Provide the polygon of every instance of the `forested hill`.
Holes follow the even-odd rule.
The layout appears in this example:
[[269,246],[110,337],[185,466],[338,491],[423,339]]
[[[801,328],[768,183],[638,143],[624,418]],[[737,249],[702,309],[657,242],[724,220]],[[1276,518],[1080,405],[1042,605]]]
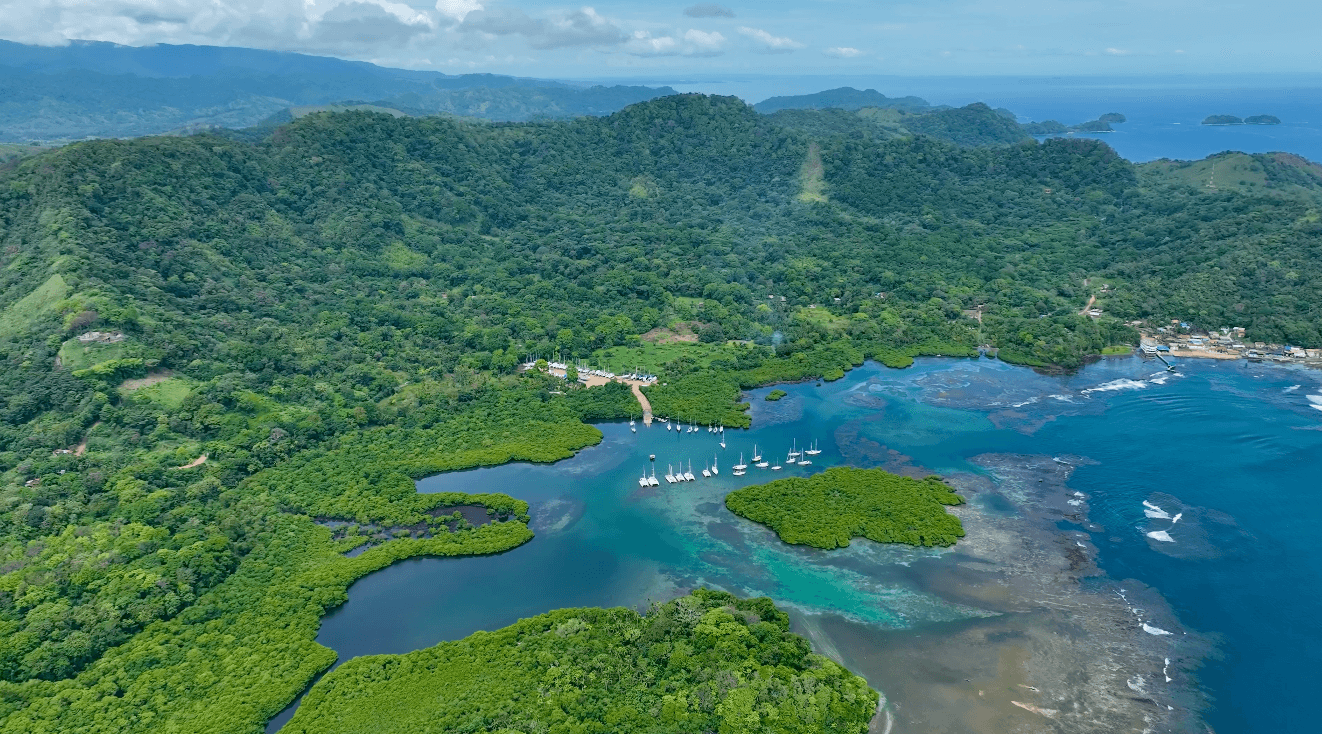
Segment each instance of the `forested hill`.
[[782,109],[768,115],[777,124],[816,137],[839,135],[883,140],[918,135],[936,138],[968,147],[1009,145],[1028,141],[1032,138],[1010,115],[981,103],[974,103],[961,108],[936,108],[913,113],[900,108],[881,108],[871,107],[855,110],[837,109]]
[[[626,416],[638,407],[626,389],[582,390],[514,367],[526,353],[604,359],[656,328],[690,324],[714,351],[650,366],[667,382],[648,395],[677,419],[740,424],[739,386],[840,374],[869,356],[899,367],[916,354],[969,355],[990,344],[1008,361],[1070,368],[1109,345],[1136,341],[1127,320],[1180,318],[1205,327],[1245,325],[1251,338],[1322,346],[1322,229],[1312,174],[1294,176],[1287,195],[1198,187],[1174,175],[1143,175],[1097,140],[1055,140],[970,149],[920,134],[888,139],[790,128],[732,98],[678,94],[631,106],[610,116],[559,122],[494,124],[356,112],[308,114],[253,144],[218,134],[77,143],[26,158],[0,171],[0,639],[0,731],[255,731],[332,660],[314,641],[318,621],[357,576],[410,554],[501,549],[528,539],[521,522],[504,522],[454,541],[403,537],[352,560],[338,554],[366,536],[335,537],[313,517],[348,522],[384,536],[438,525],[409,479],[431,472],[515,460],[556,460],[601,436],[582,420]],[[521,515],[518,502],[483,499],[501,518]],[[1091,295],[1100,295],[1101,318],[1079,315]]]

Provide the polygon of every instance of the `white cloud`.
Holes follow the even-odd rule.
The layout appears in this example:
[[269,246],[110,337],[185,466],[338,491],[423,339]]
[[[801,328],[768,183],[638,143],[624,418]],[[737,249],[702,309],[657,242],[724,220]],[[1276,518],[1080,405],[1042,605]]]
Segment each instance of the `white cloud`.
[[722,48],[726,40],[720,32],[706,32],[691,28],[681,36],[671,35],[653,36],[650,32],[642,30],[635,31],[631,38],[623,45],[625,52],[635,56],[645,57],[650,56],[714,56],[722,53]]
[[742,26],[736,30],[741,34],[746,36],[762,44],[762,51],[772,53],[786,53],[805,47],[803,44],[787,37],[777,37],[765,30]]
[[834,47],[825,49],[823,53],[829,56],[840,58],[856,58],[866,53],[854,47]]
[[695,29],[690,29],[684,34],[684,39],[696,48],[706,51],[719,51],[727,40],[720,32],[706,32]]
[[1124,49],[1112,48],[1106,48],[1104,52],[1109,55],[1118,56],[1122,56],[1129,55],[1130,51]]
[[728,8],[712,3],[702,3],[685,8],[684,13],[685,16],[697,18],[714,18],[718,17],[727,18],[732,18],[736,17],[734,11]]
[[617,45],[631,39],[616,24],[599,14],[591,7],[583,7],[580,11],[553,15],[542,18],[534,18],[517,9],[479,10],[470,12],[458,29],[462,31],[474,31],[494,36],[520,35],[534,48],[543,50],[579,46]]
[[466,17],[470,13],[484,9],[484,5],[476,0],[437,0],[435,7],[441,14],[457,21],[462,22]]

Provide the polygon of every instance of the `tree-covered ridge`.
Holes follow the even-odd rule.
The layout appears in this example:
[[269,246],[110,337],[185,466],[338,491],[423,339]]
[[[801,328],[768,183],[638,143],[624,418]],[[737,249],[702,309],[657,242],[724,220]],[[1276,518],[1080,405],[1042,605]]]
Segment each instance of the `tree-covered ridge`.
[[[342,596],[339,555],[362,535],[335,541],[315,517],[406,533],[361,555],[382,560],[422,552],[458,536],[438,516],[450,499],[417,497],[409,480],[424,473],[519,459],[551,461],[600,438],[584,421],[627,417],[635,408],[619,387],[584,390],[515,366],[524,355],[584,357],[633,348],[641,334],[680,322],[701,322],[701,360],[676,346],[649,392],[660,416],[742,426],[741,390],[774,382],[837,377],[867,358],[905,367],[917,354],[976,355],[981,344],[1018,363],[1074,367],[1107,346],[1135,341],[1124,319],[1181,317],[1205,326],[1246,325],[1250,338],[1320,344],[1318,208],[1306,165],[1270,169],[1294,176],[1290,196],[1209,190],[1144,175],[1093,140],[964,149],[922,135],[882,141],[848,134],[817,136],[784,127],[735,100],[685,94],[639,105],[605,118],[556,123],[493,125],[356,113],[308,115],[254,144],[218,135],[81,143],[27,158],[0,174],[0,569],[0,625],[9,639],[0,696],[10,730],[250,730],[282,707],[330,660],[312,641],[320,614]],[[526,540],[515,504],[504,521],[480,527],[501,545]],[[822,165],[819,197],[802,202],[800,173],[815,143]],[[264,597],[269,586],[318,604],[296,613]],[[1112,286],[1097,320],[1078,313],[1102,279]]]
[[866,732],[879,698],[863,680],[824,657],[810,653],[807,641],[789,632],[789,618],[765,598],[741,600],[724,593],[700,589],[687,596],[652,607],[645,616],[628,609],[564,609],[523,620],[509,627],[403,655],[370,656],[352,659],[317,683],[282,732],[376,732],[384,723],[396,731],[615,732],[691,732],[812,734]]
[[733,513],[770,527],[784,542],[828,549],[848,546],[852,537],[864,537],[877,542],[902,543],[919,546],[951,546],[965,534],[959,519],[945,510],[945,506],[962,504],[964,500],[936,477],[919,480],[888,473],[883,470],[834,467],[809,477],[791,477],[735,490],[726,495],[725,504]]

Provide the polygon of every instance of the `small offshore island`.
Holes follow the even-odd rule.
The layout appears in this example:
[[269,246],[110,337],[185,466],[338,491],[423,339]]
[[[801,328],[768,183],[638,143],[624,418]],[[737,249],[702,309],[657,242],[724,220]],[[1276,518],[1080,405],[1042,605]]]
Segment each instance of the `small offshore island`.
[[784,542],[828,549],[847,547],[852,537],[864,537],[880,543],[900,543],[917,546],[951,546],[966,534],[959,518],[946,512],[945,507],[963,504],[964,500],[934,475],[921,480],[892,474],[883,470],[835,467],[810,477],[791,477],[733,491],[726,496],[725,505],[735,514],[770,527]]
[[1281,124],[1281,119],[1272,115],[1257,115],[1241,118],[1231,115],[1212,115],[1205,118],[1201,124],[1214,126],[1221,125],[1276,125]]

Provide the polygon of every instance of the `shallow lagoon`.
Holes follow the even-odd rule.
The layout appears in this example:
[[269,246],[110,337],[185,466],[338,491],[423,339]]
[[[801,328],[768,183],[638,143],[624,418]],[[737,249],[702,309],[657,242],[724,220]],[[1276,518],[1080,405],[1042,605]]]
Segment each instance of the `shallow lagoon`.
[[[1071,624],[1117,626],[1030,601],[1058,589],[1017,590],[980,558],[984,538],[1021,524],[1044,549],[1064,538],[1077,545],[1082,578],[1058,587],[1069,594],[1088,593],[1133,616],[1119,632],[1138,667],[1126,690],[1098,692],[1170,710],[1197,709],[1217,732],[1302,728],[1304,711],[1287,703],[1303,696],[1322,658],[1322,595],[1309,531],[1322,513],[1313,502],[1322,463],[1322,417],[1308,396],[1322,394],[1322,374],[1289,368],[1185,362],[1174,376],[1136,358],[1106,359],[1071,376],[1048,377],[990,360],[925,360],[902,372],[868,364],[835,383],[787,386],[789,396],[775,403],[760,399],[770,388],[752,392],[753,430],[727,432],[725,451],[714,434],[605,424],[603,443],[553,466],[512,465],[430,477],[419,482],[419,491],[500,491],[531,502],[535,540],[494,558],[408,560],[367,577],[350,588],[349,602],[326,617],[317,640],[342,656],[407,652],[556,608],[592,605],[642,607],[703,583],[747,595],[765,594],[795,611],[796,624],[820,651],[844,661],[886,694],[895,731],[1009,730],[1042,715],[1023,708],[1043,671],[1043,640],[1055,639],[1064,614]],[[721,498],[731,488],[844,463],[915,473],[936,471],[968,487],[970,540],[955,552],[881,546],[865,541],[832,553],[782,545],[772,534],[725,511]],[[1026,463],[1056,469],[1086,519],[1071,521],[1042,510],[1041,474],[1014,475]],[[813,466],[730,474],[741,453],[750,460],[754,443],[769,457],[783,457],[792,442],[820,441]],[[719,453],[720,476],[644,490],[636,481],[654,452],[659,478],[671,463],[692,461],[696,473]],[[1140,624],[1172,635],[1149,635]]]

